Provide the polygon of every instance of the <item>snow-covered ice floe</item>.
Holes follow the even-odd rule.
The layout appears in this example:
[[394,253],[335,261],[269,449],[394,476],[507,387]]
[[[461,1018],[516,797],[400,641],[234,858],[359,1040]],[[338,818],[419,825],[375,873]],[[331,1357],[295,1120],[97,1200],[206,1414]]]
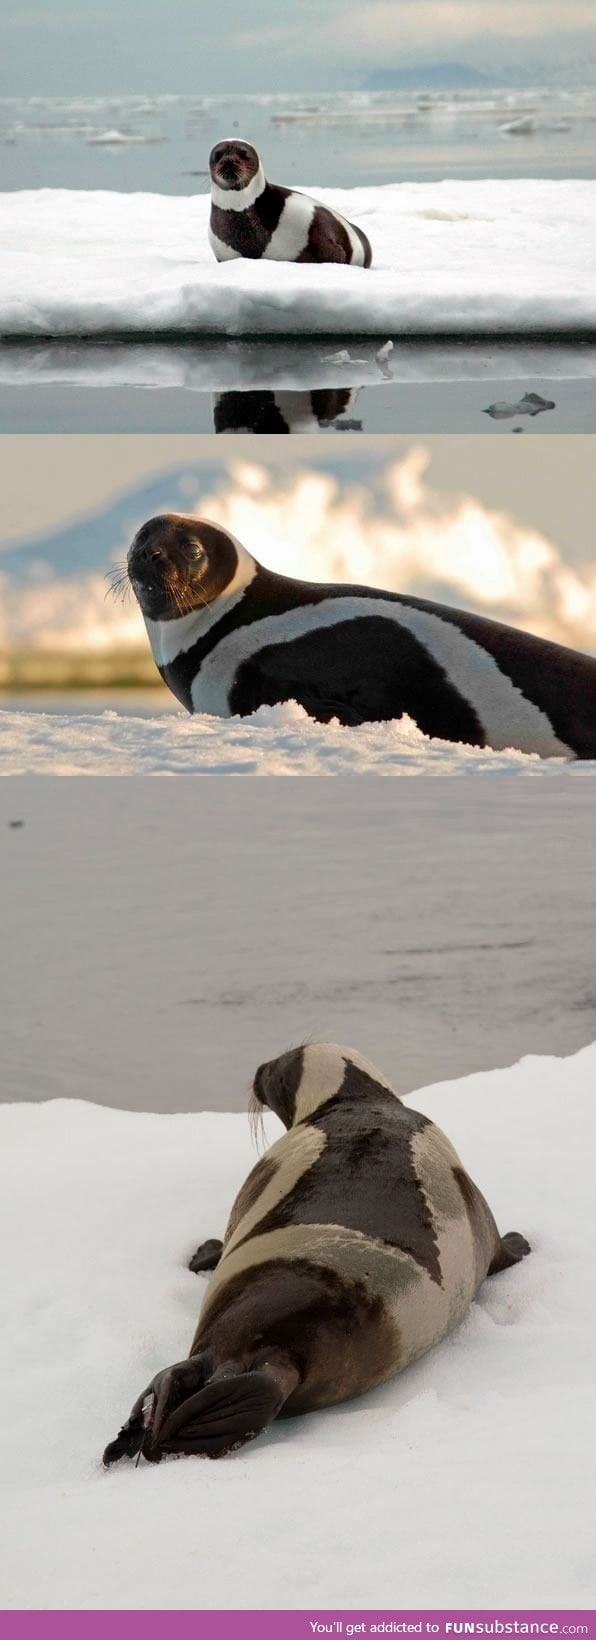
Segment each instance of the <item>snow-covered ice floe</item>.
[[309,717],[303,707],[292,701],[281,705],[262,707],[249,718],[223,719],[202,714],[166,714],[154,719],[121,716],[112,709],[96,715],[66,715],[0,710],[0,773],[129,775],[136,774],[171,774],[330,775],[353,774],[406,775],[596,775],[596,761],[571,762],[557,758],[546,760],[514,750],[495,751],[426,737],[409,718],[348,728],[335,720],[323,726]]
[[346,190],[307,189],[363,227],[373,244],[373,269],[240,260],[216,265],[207,241],[209,196],[180,197],[95,191],[48,190],[13,192],[0,196],[0,334],[7,336],[96,336],[128,333],[261,334],[372,334],[376,336],[561,332],[596,331],[596,183],[592,181],[488,180],[394,185]]
[[[398,1586],[400,1607],[593,1607],[595,1600],[592,1479],[586,1444],[593,1419],[596,1327],[592,1254],[596,1214],[593,1172],[595,1044],[567,1059],[530,1057],[513,1066],[418,1090],[409,1101],[443,1127],[487,1197],[503,1230],[519,1229],[533,1245],[527,1261],[484,1284],[463,1325],[416,1365],[375,1392],[333,1409],[276,1425],[254,1444],[217,1463],[193,1459],[101,1470],[100,1453],[153,1373],[187,1354],[206,1283],[185,1267],[199,1240],[222,1235],[233,1196],[254,1160],[246,1117],[234,1114],[148,1115],[66,1100],[0,1106],[0,1197],[3,1225],[2,1482],[6,1503],[1,1549],[4,1608],[392,1608]],[[279,1124],[267,1117],[268,1139],[278,1137]]]

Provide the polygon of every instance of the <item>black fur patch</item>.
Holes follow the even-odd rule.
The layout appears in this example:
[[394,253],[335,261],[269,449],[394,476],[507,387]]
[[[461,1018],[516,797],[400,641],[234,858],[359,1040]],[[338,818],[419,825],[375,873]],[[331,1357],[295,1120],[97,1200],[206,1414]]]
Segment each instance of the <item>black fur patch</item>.
[[276,1259],[248,1268],[223,1285],[199,1323],[192,1350],[208,1349],[216,1361],[241,1360],[247,1371],[264,1350],[279,1350],[297,1366],[302,1383],[284,1405],[282,1416],[291,1416],[359,1393],[397,1369],[395,1325],[387,1320],[381,1299],[371,1296],[361,1283],[345,1281],[333,1271],[301,1259]]
[[352,247],[348,233],[340,219],[331,211],[324,206],[316,205],[310,225],[307,244],[295,260],[300,263],[317,263],[331,261],[344,264],[350,263],[352,258]]
[[286,200],[292,190],[267,183],[255,202],[244,211],[228,210],[212,203],[210,221],[211,231],[219,240],[245,258],[258,259],[262,257],[280,220]]
[[328,1144],[289,1193],[246,1237],[265,1234],[289,1224],[336,1224],[404,1249],[426,1270],[434,1281],[441,1284],[439,1254],[431,1215],[414,1167],[411,1144],[414,1135],[429,1126],[428,1118],[409,1109],[349,1060],[340,1092],[304,1119],[325,1134]]
[[472,706],[460,695],[442,667],[408,629],[389,617],[368,615],[314,631],[287,642],[265,646],[239,667],[230,697],[230,712],[246,716],[258,706],[296,699],[317,721],[326,722],[335,716],[344,724],[384,721],[409,714],[425,734],[479,746],[486,744],[484,729]]

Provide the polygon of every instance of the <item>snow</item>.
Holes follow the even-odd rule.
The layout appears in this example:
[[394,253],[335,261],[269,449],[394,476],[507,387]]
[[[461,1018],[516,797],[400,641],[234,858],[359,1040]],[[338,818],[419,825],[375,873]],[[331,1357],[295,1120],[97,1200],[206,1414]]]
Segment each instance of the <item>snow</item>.
[[47,190],[14,192],[0,196],[0,237],[4,246],[0,276],[0,333],[12,336],[50,336],[187,333],[236,336],[255,334],[317,334],[422,335],[595,330],[596,186],[595,181],[487,180],[396,184],[340,190],[306,189],[363,227],[373,242],[373,269],[242,261],[216,265],[207,242],[209,196],[180,197],[95,191]]
[[0,710],[0,774],[9,775],[27,773],[75,775],[190,774],[307,775],[373,774],[392,775],[596,774],[596,761],[569,762],[558,758],[545,760],[510,749],[500,752],[426,737],[408,717],[387,723],[347,727],[334,720],[325,726],[317,723],[294,701],[271,707],[262,707],[249,718],[222,719],[205,714],[168,713],[154,719],[120,715],[111,709],[102,713],[73,715]]
[[[185,1268],[197,1241],[222,1233],[232,1198],[254,1158],[245,1117],[233,1114],[150,1115],[65,1100],[0,1107],[0,1197],[6,1269],[1,1291],[5,1344],[2,1366],[3,1605],[8,1609],[361,1607],[442,1608],[590,1608],[594,1603],[592,1480],[589,1462],[596,1364],[592,1253],[596,1212],[593,1182],[595,1045],[567,1059],[527,1058],[516,1065],[418,1091],[412,1103],[443,1126],[490,1202],[502,1228],[524,1231],[534,1248],[527,1261],[484,1284],[464,1324],[427,1357],[378,1391],[336,1408],[276,1427],[233,1457],[214,1463],[192,1459],[101,1471],[99,1455],[151,1375],[188,1351],[205,1283]],[[269,1139],[280,1130],[270,1118]]]

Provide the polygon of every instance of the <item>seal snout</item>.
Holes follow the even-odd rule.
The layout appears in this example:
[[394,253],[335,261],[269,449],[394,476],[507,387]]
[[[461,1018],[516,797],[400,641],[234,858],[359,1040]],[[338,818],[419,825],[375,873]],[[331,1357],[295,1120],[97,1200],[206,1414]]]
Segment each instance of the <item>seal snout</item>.
[[129,578],[133,584],[148,587],[163,579],[168,557],[166,532],[168,521],[166,517],[158,517],[149,521],[139,530],[133,540],[127,556],[127,565]]

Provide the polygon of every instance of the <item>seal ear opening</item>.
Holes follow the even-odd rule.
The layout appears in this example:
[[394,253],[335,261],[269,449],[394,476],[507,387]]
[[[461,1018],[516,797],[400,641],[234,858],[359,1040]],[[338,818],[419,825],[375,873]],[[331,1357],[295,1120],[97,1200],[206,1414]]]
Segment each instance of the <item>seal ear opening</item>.
[[203,1455],[215,1458],[225,1455],[254,1438],[274,1420],[288,1396],[288,1389],[265,1371],[251,1371],[212,1379],[199,1393],[190,1396],[171,1412],[163,1422],[157,1442],[153,1442],[150,1433],[143,1445],[143,1456],[151,1462],[159,1462],[164,1455],[173,1454]]

